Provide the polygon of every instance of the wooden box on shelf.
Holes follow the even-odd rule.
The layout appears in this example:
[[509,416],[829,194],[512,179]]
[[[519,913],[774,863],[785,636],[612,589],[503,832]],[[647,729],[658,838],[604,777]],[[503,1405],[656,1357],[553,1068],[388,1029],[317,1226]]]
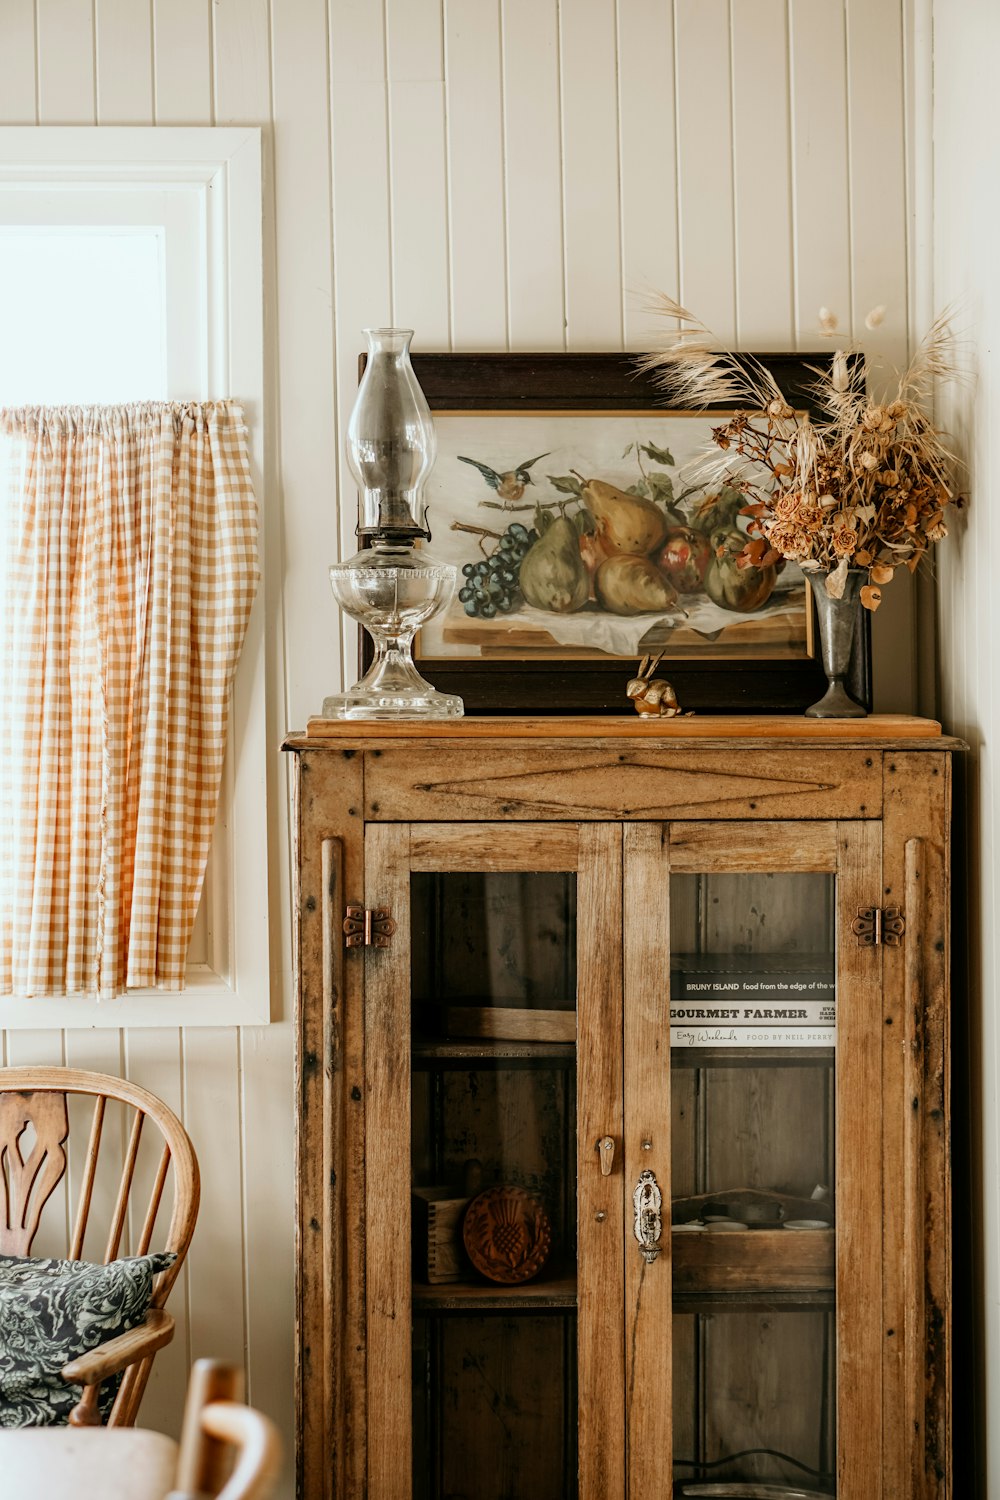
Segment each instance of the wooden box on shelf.
[[[297,957],[298,1484],[300,1500],[429,1500],[443,1494],[573,1496],[583,1500],[637,1500],[692,1479],[802,1485],[844,1500],[950,1500],[948,907],[951,752],[962,747],[929,721],[889,717],[852,721],[695,719],[474,720],[434,725],[313,723],[285,745],[296,757]],[[670,953],[722,955],[720,985],[741,983],[736,954],[755,953],[767,984],[812,984],[815,953],[830,959],[836,1018],[818,1012],[812,1036],[744,1028],[744,1015],[671,1046]],[[476,1155],[487,1183],[518,1183],[537,1195],[552,1223],[552,1257],[532,1280],[507,1286],[481,1278],[463,1257],[461,1169]],[[780,1198],[814,1227],[680,1228],[699,1201],[735,1182],[729,1210]],[[369,908],[376,945],[343,947],[346,904]],[[772,976],[764,953],[810,957]],[[809,1207],[815,1183],[829,1184],[829,1205]]]
[[470,1198],[463,1194],[456,1195],[456,1188],[452,1185],[417,1187],[412,1189],[413,1264],[415,1276],[435,1285],[460,1281],[469,1274],[468,1261],[462,1245],[462,1224]]

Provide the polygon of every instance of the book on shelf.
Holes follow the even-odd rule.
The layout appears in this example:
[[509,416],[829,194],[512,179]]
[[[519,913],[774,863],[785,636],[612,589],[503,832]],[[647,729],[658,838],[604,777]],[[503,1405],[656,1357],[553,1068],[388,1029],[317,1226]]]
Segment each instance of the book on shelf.
[[670,1030],[671,1048],[676,1049],[696,1048],[701,1049],[731,1048],[735,1049],[836,1048],[836,1029],[833,1025],[811,1027],[759,1025],[738,1027],[725,1024],[703,1023],[692,1025],[672,1022]]
[[835,974],[832,954],[676,954],[671,957],[670,988],[671,1045],[677,1047],[829,1047],[835,1046]]

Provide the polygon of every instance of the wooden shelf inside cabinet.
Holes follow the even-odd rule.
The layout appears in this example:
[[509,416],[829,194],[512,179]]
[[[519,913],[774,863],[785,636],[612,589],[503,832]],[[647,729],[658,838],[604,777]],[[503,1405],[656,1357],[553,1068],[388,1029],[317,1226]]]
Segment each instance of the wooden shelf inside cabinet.
[[469,1000],[460,1005],[451,1004],[437,1007],[418,1000],[415,1009],[420,1029],[450,1038],[473,1041],[575,1043],[577,1018],[572,1004],[557,1008],[539,1008],[495,1005],[490,1002]]
[[484,1063],[507,1062],[556,1066],[573,1065],[577,1048],[571,1043],[495,1041],[486,1040],[415,1039],[412,1046],[412,1058],[414,1066],[432,1066],[436,1064],[461,1063],[471,1061],[479,1061]]
[[835,1049],[831,1047],[817,1047],[777,1048],[757,1047],[675,1048],[671,1049],[671,1066],[696,1069],[727,1067],[762,1068],[789,1067],[829,1067],[834,1063]]
[[783,1228],[737,1232],[685,1232],[672,1234],[673,1286],[675,1294],[766,1294],[804,1291],[831,1294],[835,1286],[836,1254],[834,1229],[795,1232]]
[[414,1281],[412,1289],[413,1309],[415,1313],[435,1313],[456,1312],[477,1313],[490,1311],[511,1312],[573,1311],[577,1305],[577,1282],[575,1271],[541,1277],[519,1285],[507,1286],[485,1282],[432,1285]]
[[835,1307],[835,1295],[833,1291],[803,1291],[771,1292],[724,1293],[714,1292],[674,1293],[672,1297],[672,1309],[675,1314],[743,1312],[753,1313],[811,1311],[832,1311]]

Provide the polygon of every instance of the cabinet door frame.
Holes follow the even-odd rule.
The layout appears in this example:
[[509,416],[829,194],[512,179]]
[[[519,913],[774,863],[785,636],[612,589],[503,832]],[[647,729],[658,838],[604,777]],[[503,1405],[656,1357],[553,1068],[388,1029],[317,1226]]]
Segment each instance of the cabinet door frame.
[[[409,1232],[403,1233],[399,1214],[386,1221],[386,1202],[409,1196],[411,1154],[410,871],[570,870],[577,874],[577,1202],[579,1500],[625,1500],[625,1419],[623,1313],[625,1201],[622,1156],[622,829],[619,823],[418,824],[370,823],[365,829],[365,903],[369,908],[388,907],[397,926],[388,948],[368,951],[365,966],[365,1164],[367,1460],[369,1500],[408,1500],[412,1493],[412,1411],[411,1407],[412,1275]],[[616,1144],[611,1175],[602,1176],[596,1141],[609,1134]]]
[[[882,949],[859,946],[850,925],[859,908],[877,901],[882,888],[882,824],[877,821],[818,821],[793,823],[691,822],[631,825],[625,837],[625,1066],[627,1117],[647,1106],[628,1102],[669,1071],[669,889],[671,873],[825,872],[836,875],[836,977],[837,1009],[836,1094],[837,1220],[836,1302],[837,1354],[837,1493],[840,1500],[878,1500],[882,1492],[882,1045]],[[629,1471],[632,1484],[648,1486],[672,1474],[672,1442],[670,1308],[671,1259],[668,1245],[645,1277],[636,1273],[637,1246],[625,1270],[628,1284],[626,1346],[631,1350],[652,1349],[655,1323],[660,1323],[661,1373],[652,1391],[640,1394],[641,1368],[629,1381]],[[665,1205],[670,1201],[669,1089],[659,1084],[668,1114],[649,1128],[654,1150],[639,1153],[655,1161]],[[634,1142],[626,1141],[627,1172],[641,1165]],[[655,1129],[661,1132],[665,1148],[657,1153]],[[662,934],[656,968],[655,928]]]

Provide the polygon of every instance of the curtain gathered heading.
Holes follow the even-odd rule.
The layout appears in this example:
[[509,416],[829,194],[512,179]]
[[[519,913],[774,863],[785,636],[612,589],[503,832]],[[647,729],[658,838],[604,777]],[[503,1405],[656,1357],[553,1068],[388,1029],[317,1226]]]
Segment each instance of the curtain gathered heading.
[[107,998],[132,987],[183,989],[187,950],[199,902],[219,794],[230,689],[258,582],[257,519],[241,408],[232,402],[85,408],[38,408],[0,411],[0,994],[38,995],[96,993]]

